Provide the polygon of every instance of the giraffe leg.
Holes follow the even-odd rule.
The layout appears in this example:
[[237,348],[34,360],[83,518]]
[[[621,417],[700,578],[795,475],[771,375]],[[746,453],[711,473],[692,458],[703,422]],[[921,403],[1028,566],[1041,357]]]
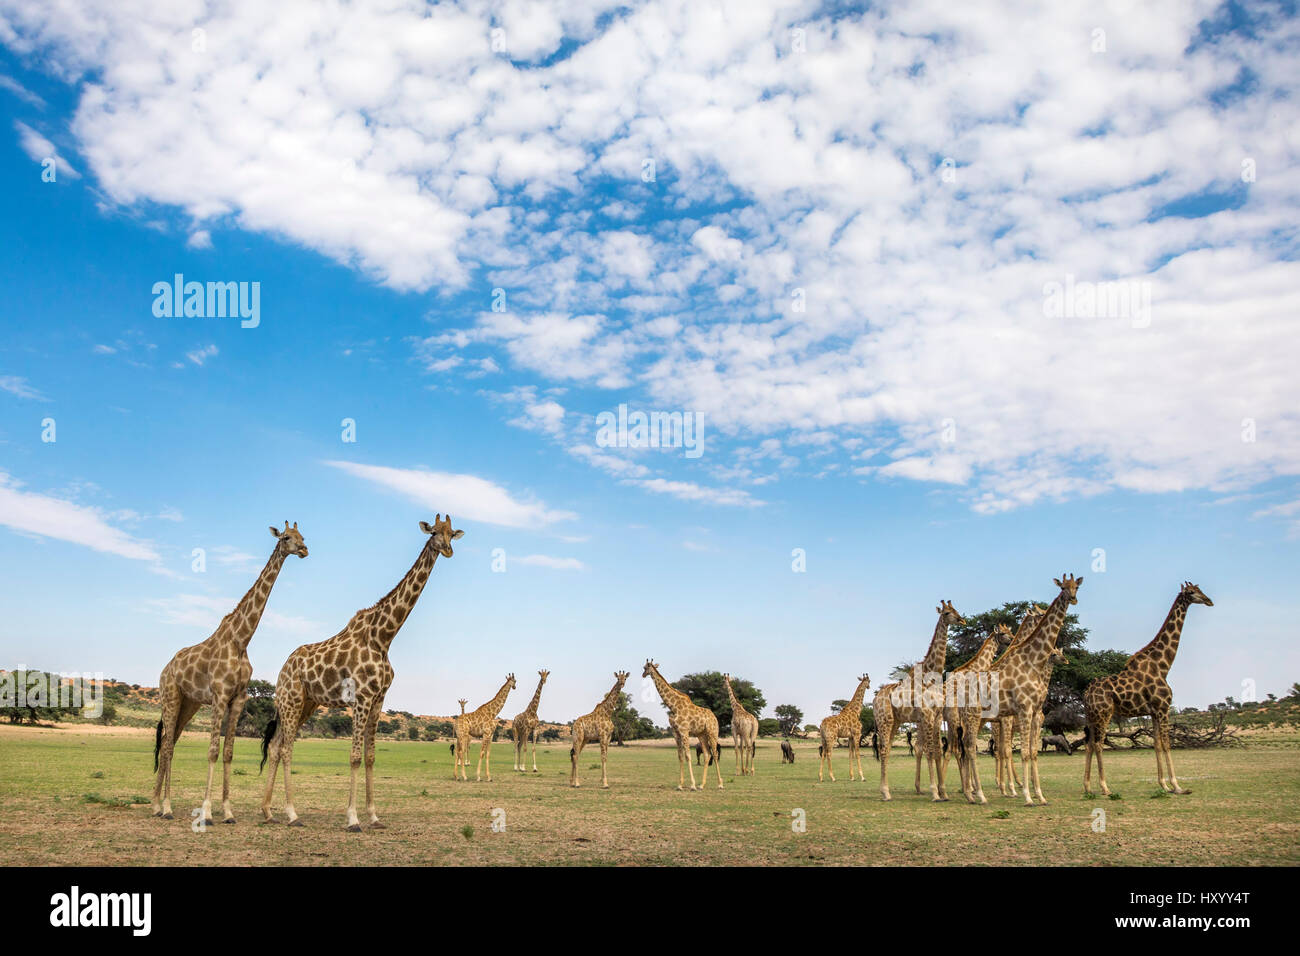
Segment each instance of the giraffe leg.
[[602,733],[600,740],[602,780],[602,789],[608,789],[609,787],[607,776],[607,763],[610,735]]
[[944,802],[948,800],[942,778],[936,779],[938,760],[942,750],[940,729],[937,714],[927,709],[922,715],[922,725],[923,731],[918,752],[918,773],[919,771],[919,754],[924,751],[928,772],[932,802]]
[[282,768],[285,790],[285,799],[286,825],[299,827],[304,825],[299,819],[293,804],[292,789],[292,757],[298,729],[307,712],[305,705],[301,711],[294,714],[289,723],[282,723],[277,732],[284,734],[280,742],[280,761]]
[[883,801],[888,801],[892,799],[888,782],[888,763],[894,735],[895,729],[891,708],[887,705],[878,717],[879,723],[878,735],[880,767],[880,790]]
[[354,705],[352,737],[350,756],[350,777],[346,829],[350,832],[360,832],[361,828],[356,808],[356,794],[357,772],[361,766],[364,758],[365,730],[370,718],[370,702],[359,698]]
[[1099,710],[1090,710],[1086,715],[1087,734],[1084,785],[1084,794],[1091,794],[1091,774],[1093,757],[1095,752],[1097,760],[1098,772],[1101,777],[1100,785],[1103,794],[1109,793],[1103,778],[1101,753],[1106,733],[1106,729],[1110,721],[1110,713]]
[[977,765],[978,749],[978,735],[979,723],[978,716],[966,718],[962,725],[962,743],[965,748],[969,767],[967,771],[968,780],[973,790],[973,798],[971,802],[981,804],[987,804],[988,800],[983,791]]
[[1172,792],[1180,795],[1192,792],[1182,787],[1177,781],[1172,762],[1171,729],[1171,723],[1167,711],[1164,722],[1164,742],[1163,742],[1165,758],[1169,774],[1169,779],[1172,786]]
[[744,775],[743,763],[741,752],[741,738],[736,730],[734,720],[733,721],[733,746],[735,750],[736,766],[736,775]]
[[382,711],[382,699],[373,704],[366,727],[364,746],[365,783],[366,791],[366,813],[370,829],[386,829],[385,825],[379,821],[374,803],[373,774],[375,759],[377,724]]
[[204,827],[213,825],[211,810],[211,792],[215,769],[220,758],[221,737],[229,707],[229,701],[214,700],[212,711],[212,721],[208,754],[208,771],[201,816]]
[[[721,772],[720,757],[721,748],[720,747],[720,738],[716,737],[712,737],[712,748],[714,756],[714,765],[718,784],[717,789],[725,789]],[[706,769],[706,780],[707,778],[707,767]]]
[[1017,715],[1017,722],[1021,729],[1021,757],[1023,777],[1022,786],[1025,806],[1034,806],[1033,796],[1031,792],[1032,769],[1031,765],[1032,751],[1031,731],[1033,722],[1031,713],[1025,709],[1021,709]]
[[[688,762],[687,767],[690,777],[691,785],[690,789],[694,791],[698,789],[693,771],[693,765]],[[689,738],[687,737],[687,743]]]
[[174,751],[180,734],[189,723],[200,706],[197,702],[182,697],[173,732],[170,742],[165,749],[166,761],[166,766],[163,799],[163,819],[173,819],[171,806],[170,793]]
[[[827,774],[831,782],[835,782],[833,771],[832,757],[831,756],[836,740],[833,735],[828,737],[826,733],[822,733],[822,754],[821,759],[825,764]],[[822,782],[822,765],[819,761],[819,782]]]
[[[1045,805],[1047,802],[1041,791],[1038,763],[1042,715],[1040,711],[1036,706],[1028,717],[1027,723],[1030,729],[1027,742],[1022,731],[1022,750],[1028,745],[1031,758],[1029,766],[1033,774],[1033,782],[1034,794],[1040,804]],[[1029,779],[1027,775],[1022,785],[1027,795],[1029,790]]]
[[171,811],[169,801],[164,808],[163,793],[164,783],[168,777],[181,701],[179,690],[169,683],[162,690],[162,707],[160,735],[157,747],[158,752],[153,799],[153,816],[170,818]]
[[[679,735],[677,739],[677,745],[679,760],[679,784],[677,788],[680,791],[684,790],[685,775],[683,766],[687,761],[686,741]],[[692,770],[692,789],[694,789],[694,779]]]
[[532,744],[531,746],[532,754],[533,772],[536,773],[540,772],[537,766],[536,757],[536,749],[538,733],[536,729],[532,733]]
[[490,758],[491,730],[484,734],[481,746],[480,753],[480,758],[483,764],[483,768],[486,774],[486,781],[491,783]]
[[231,705],[227,719],[227,728],[223,748],[223,778],[222,801],[223,823],[232,825],[236,822],[230,803],[230,781],[233,757],[235,731],[247,699],[246,688],[237,694]]

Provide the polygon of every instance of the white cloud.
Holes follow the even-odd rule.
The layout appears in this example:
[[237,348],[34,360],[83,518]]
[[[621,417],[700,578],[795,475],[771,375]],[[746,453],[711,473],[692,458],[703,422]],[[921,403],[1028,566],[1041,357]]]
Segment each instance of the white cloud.
[[205,364],[208,359],[217,355],[219,351],[215,344],[211,344],[185,353],[187,359],[194,364],[201,367]]
[[367,465],[341,461],[325,461],[326,465],[395,491],[435,513],[450,513],[455,518],[509,527],[533,527],[575,518],[575,514],[548,508],[539,501],[516,499],[504,488],[487,480],[471,475]]
[[[146,609],[157,615],[168,624],[207,631],[214,630],[224,617],[235,608],[241,598],[187,593],[183,593],[163,598],[152,599],[145,602]],[[259,623],[259,634],[278,633],[290,637],[302,638],[323,633],[323,625],[307,618],[284,614],[267,607]]]
[[188,248],[199,250],[208,249],[212,249],[212,243],[210,230],[200,229],[192,232],[187,239],[186,244]]
[[134,537],[111,525],[98,509],[52,496],[20,490],[20,484],[5,472],[0,472],[0,524],[17,532],[69,542],[134,560],[159,561],[159,556],[150,544]]
[[625,479],[623,483],[640,487],[648,491],[659,494],[665,494],[684,500],[720,505],[752,507],[762,506],[766,503],[755,498],[747,492],[738,489],[714,488],[699,485],[693,482],[669,480],[662,478],[650,479]]
[[[71,130],[84,161],[111,202],[171,206],[197,231],[216,220],[295,241],[400,289],[459,290],[477,270],[510,294],[510,306],[418,343],[431,368],[492,372],[507,364],[555,383],[630,391],[652,406],[701,410],[715,435],[783,439],[787,454],[813,454],[802,433],[871,446],[851,463],[867,477],[938,482],[985,512],[1116,489],[1229,491],[1300,471],[1300,384],[1291,367],[1300,270],[1286,242],[1300,195],[1300,107],[1292,93],[1300,20],[1263,10],[1257,37],[1221,31],[1218,0],[996,6],[989,10],[922,0],[838,15],[814,2],[725,4],[516,2],[310,8],[290,17],[254,0],[234,0],[209,13],[205,54],[190,51],[187,8],[110,6],[87,19],[69,2],[0,1],[0,40],[79,89]],[[1153,300],[1149,327],[1118,318],[1059,320],[1043,314],[1045,282],[1149,281]],[[1233,200],[1211,216],[1164,215],[1187,196],[1223,194]],[[1092,53],[1092,30],[1107,23],[1107,52]],[[934,438],[947,419],[957,424],[951,448]],[[791,50],[791,27],[807,30],[807,52]],[[1258,422],[1259,440],[1241,442],[1242,420]],[[502,27],[507,56],[492,50],[492,25]],[[587,458],[612,471],[616,458]]]
[[45,401],[46,397],[28,384],[26,379],[18,376],[0,375],[0,389],[21,398]]
[[81,178],[79,173],[60,155],[52,142],[40,133],[20,121],[15,121],[15,128],[19,134],[19,143],[24,152],[34,161],[42,163],[49,159],[55,160],[56,181],[59,176],[75,180]]

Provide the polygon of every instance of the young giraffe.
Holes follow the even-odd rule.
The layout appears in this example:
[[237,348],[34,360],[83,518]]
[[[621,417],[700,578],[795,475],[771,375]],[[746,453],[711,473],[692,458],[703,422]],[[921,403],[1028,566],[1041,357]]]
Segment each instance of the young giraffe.
[[462,781],[467,781],[466,769],[468,753],[474,737],[480,737],[482,742],[476,767],[476,782],[482,780],[482,772],[486,769],[487,781],[491,783],[490,760],[490,747],[498,716],[509,694],[517,685],[515,677],[511,672],[493,699],[468,714],[463,715],[457,722],[457,767]]
[[600,742],[601,751],[602,789],[608,789],[607,768],[608,746],[614,730],[613,716],[629,672],[615,672],[615,684],[593,711],[575,720],[572,727],[571,764],[570,784],[575,788],[580,787],[577,761],[586,743]]
[[421,520],[419,527],[429,537],[412,567],[391,591],[372,606],[358,611],[339,633],[322,642],[300,646],[289,657],[280,671],[275,692],[275,713],[263,736],[263,767],[270,755],[272,770],[264,789],[262,808],[264,822],[272,822],[271,801],[278,768],[283,764],[287,822],[291,826],[302,826],[293,805],[291,779],[292,751],[299,728],[319,706],[352,706],[353,722],[347,828],[351,833],[361,831],[356,808],[356,777],[364,755],[367,816],[370,828],[382,829],[373,800],[373,772],[376,728],[394,673],[388,657],[388,648],[409,615],[429,579],[438,556],[453,557],[452,541],[460,538],[464,531],[452,529],[450,517],[437,516],[433,526]]
[[[906,681],[889,683],[881,687],[874,696],[873,709],[878,728],[880,757],[880,790],[883,801],[892,799],[888,783],[888,761],[896,731],[903,722],[921,723],[920,711],[912,699],[916,680],[909,677]],[[920,668],[920,683],[924,685],[936,675],[942,675],[946,659],[948,627],[966,623],[949,601],[942,601],[936,609],[939,616],[929,647],[923,660],[913,668],[913,673]],[[920,794],[920,770],[923,748],[916,747],[915,789]],[[937,797],[938,793],[934,784],[934,765],[930,767],[932,796]]]
[[271,525],[270,532],[278,542],[257,580],[232,611],[226,615],[211,636],[199,644],[182,649],[164,666],[159,684],[163,715],[156,728],[155,765],[156,778],[153,799],[153,815],[173,820],[170,796],[171,772],[175,743],[200,706],[210,703],[212,710],[207,782],[202,809],[203,824],[211,826],[211,792],[221,736],[225,728],[222,801],[223,823],[235,824],[229,796],[235,730],[246,701],[247,687],[253,671],[246,650],[258,625],[270,593],[287,556],[307,557],[308,551],[295,523],[291,528],[287,520],[282,532]]
[[946,780],[946,772],[950,757],[957,751],[962,790],[970,803],[987,803],[978,785],[978,778],[972,787],[969,770],[975,756],[974,735],[964,732],[968,721],[978,728],[978,718],[983,708],[979,698],[979,682],[992,663],[1000,648],[1008,646],[1014,637],[1008,625],[996,624],[992,633],[969,660],[951,671],[944,682],[942,718],[946,720],[950,736],[950,746],[942,754],[939,773],[941,782]]
[[1102,753],[1107,729],[1112,719],[1139,716],[1151,716],[1157,763],[1157,777],[1162,790],[1182,795],[1190,792],[1178,784],[1172,763],[1169,735],[1169,713],[1173,693],[1166,678],[1175,658],[1188,607],[1192,604],[1214,605],[1195,583],[1185,582],[1176,598],[1160,630],[1154,639],[1131,657],[1119,673],[1093,681],[1085,690],[1087,756],[1085,766],[1084,791],[1089,794],[1092,756],[1096,753],[1102,795],[1109,795],[1102,763]]
[[839,737],[848,737],[850,778],[852,782],[855,764],[860,781],[865,779],[860,758],[861,714],[865,692],[869,685],[869,676],[865,672],[859,679],[859,683],[852,698],[838,713],[827,717],[820,723],[821,755],[819,762],[819,782],[823,781],[823,765],[829,774],[831,782],[835,782],[831,760],[831,754]]
[[[1033,806],[1034,795],[1043,805],[1047,802],[1042,793],[1038,773],[1038,742],[1035,734],[1046,695],[1050,668],[1049,659],[1055,646],[1069,606],[1077,604],[1077,591],[1083,580],[1067,575],[1054,581],[1061,590],[1032,632],[1023,642],[1010,648],[991,668],[997,687],[996,714],[1013,715],[1021,729],[1021,753],[1025,806]],[[1008,744],[1010,733],[1003,733],[1003,744]]]
[[[989,722],[994,745],[994,749],[997,784],[1002,795],[1017,796],[1015,787],[1020,781],[1013,764],[1004,755],[1002,742],[1004,730],[1008,737],[1007,753],[1010,753],[1010,736],[1014,730],[1015,723],[1014,716],[1001,717],[995,716],[985,716],[981,711],[979,727],[985,722]],[[1047,607],[1038,605],[1031,602],[1014,635],[1008,650],[1018,645],[1031,634],[1039,621],[1046,612]],[[999,657],[993,666],[1001,662]]]
[[[691,790],[703,789],[707,784],[709,765],[717,767],[718,789],[724,789],[718,757],[720,752],[718,745],[718,722],[713,712],[707,708],[695,705],[686,694],[672,687],[662,676],[656,663],[647,659],[643,672],[643,678],[649,677],[653,680],[669,716],[669,726],[676,740],[679,759],[679,791],[684,789],[683,765],[690,771]],[[712,764],[705,763],[702,782],[697,788],[691,762],[687,755],[687,742],[691,735],[697,736],[699,742],[712,757]]]
[[525,749],[530,739],[532,743],[533,773],[539,772],[536,762],[536,744],[540,723],[537,713],[543,686],[549,674],[548,670],[539,670],[539,684],[528,707],[512,720],[512,730],[515,746],[515,771],[526,772],[526,756]]
[[747,711],[735,695],[729,674],[724,674],[723,679],[731,704],[732,711],[731,724],[737,760],[737,773],[741,775],[754,775],[754,759],[759,722],[757,717]]
[[[459,736],[456,730],[459,719],[464,717],[465,713],[465,709],[468,702],[467,698],[460,698],[459,703],[461,709],[459,717],[453,717],[452,721],[454,742],[450,745],[450,752],[455,756],[459,740]],[[453,777],[456,776],[454,771]]]

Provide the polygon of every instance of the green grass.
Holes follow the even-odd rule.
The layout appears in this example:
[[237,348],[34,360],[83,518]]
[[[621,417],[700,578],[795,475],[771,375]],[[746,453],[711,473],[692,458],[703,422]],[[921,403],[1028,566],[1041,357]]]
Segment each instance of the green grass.
[[[913,763],[899,748],[891,760],[892,802],[879,801],[877,764],[866,754],[867,782],[848,781],[847,751],[836,751],[837,783],[817,783],[816,744],[797,744],[797,764],[781,765],[777,741],[760,742],[755,777],[735,776],[732,750],[722,752],[726,790],[717,791],[714,771],[704,792],[678,792],[676,750],[649,746],[611,747],[608,791],[584,752],[579,791],[568,787],[568,745],[539,747],[539,773],[515,774],[510,742],[493,746],[494,782],[453,782],[446,743],[380,741],[375,774],[376,800],[386,830],[349,834],[343,829],[349,773],[347,740],[301,740],[294,754],[295,805],[306,827],[258,826],[261,787],[257,741],[238,739],[232,789],[238,825],[191,832],[191,811],[200,805],[206,772],[206,735],[185,735],[178,746],[173,781],[173,821],[154,819],[146,796],[152,792],[152,736],[144,732],[98,734],[68,727],[56,730],[0,729],[0,865],[113,864],[250,865],[445,864],[951,864],[1295,865],[1300,862],[1300,747],[1174,752],[1180,781],[1192,794],[1155,799],[1155,758],[1150,750],[1107,755],[1108,783],[1120,800],[1082,796],[1083,756],[1043,755],[1039,769],[1048,805],[1030,808],[995,793],[992,759],[979,759],[989,805],[972,807],[960,797],[938,805],[912,791]],[[1092,832],[1092,812],[1105,806],[1105,832]],[[283,821],[283,779],[272,804]],[[505,831],[497,833],[493,809],[505,812]],[[956,767],[949,766],[949,787],[958,788]],[[794,832],[798,809],[807,832]],[[219,774],[213,815],[219,817]]]

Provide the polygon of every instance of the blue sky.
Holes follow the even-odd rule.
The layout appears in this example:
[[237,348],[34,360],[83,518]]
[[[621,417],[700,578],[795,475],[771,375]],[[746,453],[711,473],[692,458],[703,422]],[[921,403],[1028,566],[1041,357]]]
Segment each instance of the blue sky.
[[[552,670],[541,713],[561,720],[587,710],[624,668],[642,708],[663,720],[634,677],[650,655],[670,674],[729,669],[818,720],[866,668],[878,686],[895,663],[922,654],[940,597],[971,613],[1021,598],[1049,599],[1061,571],[1085,575],[1078,611],[1093,646],[1134,650],[1153,635],[1183,579],[1197,582],[1217,603],[1193,611],[1171,679],[1180,706],[1285,689],[1300,676],[1288,601],[1300,532],[1294,326],[1300,292],[1296,262],[1295,19],[1288,9],[1121,3],[977,15],[919,3],[828,12],[818,4],[612,7],[498,3],[270,15],[255,4],[73,18],[57,5],[0,0],[0,147],[5,331],[0,350],[0,665],[91,671],[151,684],[173,651],[204,638],[249,585],[273,545],[266,525],[297,520],[312,554],[285,567],[250,653],[258,677],[272,680],[294,646],[328,637],[394,584],[424,544],[416,523],[448,510],[465,533],[394,644],[390,707],[437,714],[489,698],[509,670],[521,678],[506,714],[523,708],[540,667]],[[705,452],[597,447],[595,416],[619,406],[702,415]],[[198,281],[259,282],[262,320],[154,316],[152,286],[179,273]],[[1067,284],[1135,295],[1064,319],[1045,310],[1046,286]],[[206,549],[207,571],[191,571],[192,548]]]

